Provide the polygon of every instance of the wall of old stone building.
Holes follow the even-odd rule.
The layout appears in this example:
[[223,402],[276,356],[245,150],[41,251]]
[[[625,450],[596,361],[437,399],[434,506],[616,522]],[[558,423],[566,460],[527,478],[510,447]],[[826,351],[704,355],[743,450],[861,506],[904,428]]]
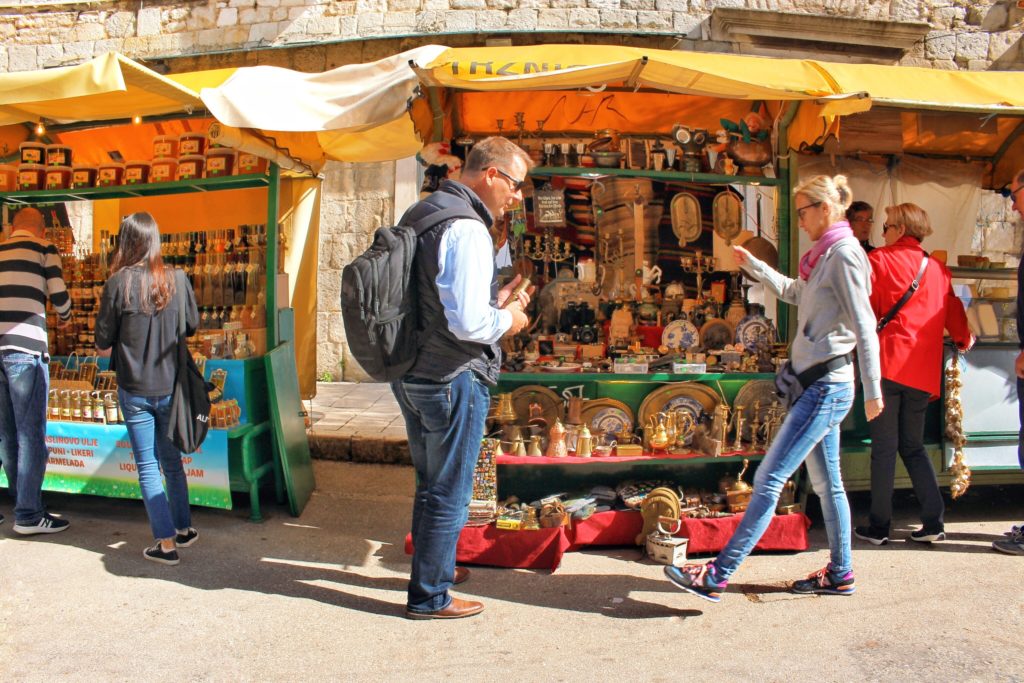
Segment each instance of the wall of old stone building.
[[[311,72],[377,59],[431,41],[454,46],[482,44],[488,38],[501,38],[517,44],[544,42],[627,44],[657,48],[731,52],[757,52],[748,44],[712,39],[711,16],[716,8],[745,8],[894,22],[924,22],[928,25],[921,39],[895,60],[900,64],[945,69],[1019,69],[1024,67],[1019,27],[989,33],[981,24],[1000,8],[995,1],[947,0],[296,0],[62,1],[10,0],[0,7],[0,71],[20,71],[75,64],[112,49],[171,73],[266,63]],[[341,267],[368,245],[374,229],[393,220],[395,164],[329,164],[324,173],[318,327],[318,375],[356,380],[362,375],[347,358],[338,308]],[[992,255],[1020,253],[1020,233],[1004,199],[991,195],[985,199],[975,235],[977,251]],[[796,47],[792,56],[817,54]]]

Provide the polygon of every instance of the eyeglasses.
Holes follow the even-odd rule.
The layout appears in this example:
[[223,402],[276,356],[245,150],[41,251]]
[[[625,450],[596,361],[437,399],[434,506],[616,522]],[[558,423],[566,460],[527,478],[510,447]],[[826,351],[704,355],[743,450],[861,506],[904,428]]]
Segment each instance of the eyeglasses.
[[1017,194],[1023,189],[1024,189],[1024,185],[1022,185],[1010,191],[1010,197],[1013,202],[1017,202],[1018,200]]
[[856,217],[850,220],[851,223],[864,223],[869,224],[873,223],[873,217]]
[[883,223],[883,233],[889,230],[890,229],[895,229],[899,227],[898,224],[895,224]]
[[808,209],[821,205],[823,201],[818,201],[809,204],[797,209],[796,212],[799,219],[803,219],[803,212]]
[[518,192],[522,191],[528,181],[528,179],[518,180],[511,175],[499,168],[493,167],[495,171],[508,180],[513,191]]

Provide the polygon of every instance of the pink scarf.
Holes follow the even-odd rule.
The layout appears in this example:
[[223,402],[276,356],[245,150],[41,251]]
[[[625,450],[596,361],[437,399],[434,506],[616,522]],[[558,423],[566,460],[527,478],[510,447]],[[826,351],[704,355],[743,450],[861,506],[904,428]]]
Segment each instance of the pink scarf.
[[801,257],[799,265],[799,274],[802,279],[808,280],[813,270],[820,258],[831,246],[844,237],[853,237],[853,233],[848,221],[842,220],[831,225],[825,232],[814,244],[811,249]]

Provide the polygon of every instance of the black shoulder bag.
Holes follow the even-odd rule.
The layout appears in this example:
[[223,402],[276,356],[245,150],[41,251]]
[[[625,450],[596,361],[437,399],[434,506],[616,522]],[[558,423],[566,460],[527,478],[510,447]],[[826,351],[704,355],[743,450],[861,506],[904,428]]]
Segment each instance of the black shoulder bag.
[[184,289],[188,286],[183,273],[179,276],[175,270],[178,310],[178,361],[172,398],[170,419],[168,426],[167,436],[182,453],[192,453],[199,449],[209,430],[209,420],[211,404],[208,393],[213,387],[205,381],[202,374],[197,367],[186,344],[186,315],[187,297]]
[[929,256],[926,252],[922,259],[921,265],[917,274],[905,293],[879,321],[876,327],[876,333],[881,331],[897,314],[901,308],[905,305],[911,296],[919,289],[920,281],[924,274],[927,266]]

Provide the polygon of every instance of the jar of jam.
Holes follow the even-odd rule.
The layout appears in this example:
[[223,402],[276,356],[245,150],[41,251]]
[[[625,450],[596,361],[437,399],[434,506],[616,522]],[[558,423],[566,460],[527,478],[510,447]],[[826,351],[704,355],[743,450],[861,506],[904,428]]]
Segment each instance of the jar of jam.
[[179,157],[190,155],[204,155],[207,149],[207,135],[204,133],[191,132],[182,134],[178,137],[178,151]]
[[97,178],[97,167],[79,164],[72,166],[72,174],[71,187],[75,189],[82,188],[90,188],[96,186]]
[[151,170],[151,163],[143,161],[130,161],[125,164],[124,181],[124,185],[130,185],[145,184],[149,182]]
[[236,166],[238,170],[238,174],[262,174],[267,172],[268,160],[248,152],[239,152]]
[[19,144],[20,164],[35,164],[44,165],[46,161],[46,145],[42,143],[26,141]]
[[215,147],[208,150],[206,157],[206,167],[205,171],[206,177],[221,177],[233,175],[236,163],[237,153],[232,149],[224,147]]
[[65,166],[70,167],[72,164],[72,150],[70,146],[61,144],[46,145],[46,166]]
[[178,159],[162,157],[153,160],[150,165],[149,181],[154,183],[159,182],[170,182],[176,179],[176,175],[178,164]]
[[153,144],[153,158],[168,157],[176,158],[179,154],[178,136],[163,135],[154,137]]
[[194,154],[179,157],[176,175],[176,180],[189,180],[202,178],[204,173],[206,159],[204,155]]
[[42,164],[34,163],[22,163],[18,168],[18,190],[25,191],[38,190],[44,188],[46,167]]
[[97,174],[97,187],[103,187],[118,186],[122,184],[124,175],[125,166],[123,163],[112,162],[103,164],[98,167]]
[[45,177],[45,186],[46,190],[66,189],[70,188],[72,174],[72,170],[70,166],[62,165],[46,166]]
[[11,192],[17,190],[18,167],[13,165],[0,165],[0,192]]

